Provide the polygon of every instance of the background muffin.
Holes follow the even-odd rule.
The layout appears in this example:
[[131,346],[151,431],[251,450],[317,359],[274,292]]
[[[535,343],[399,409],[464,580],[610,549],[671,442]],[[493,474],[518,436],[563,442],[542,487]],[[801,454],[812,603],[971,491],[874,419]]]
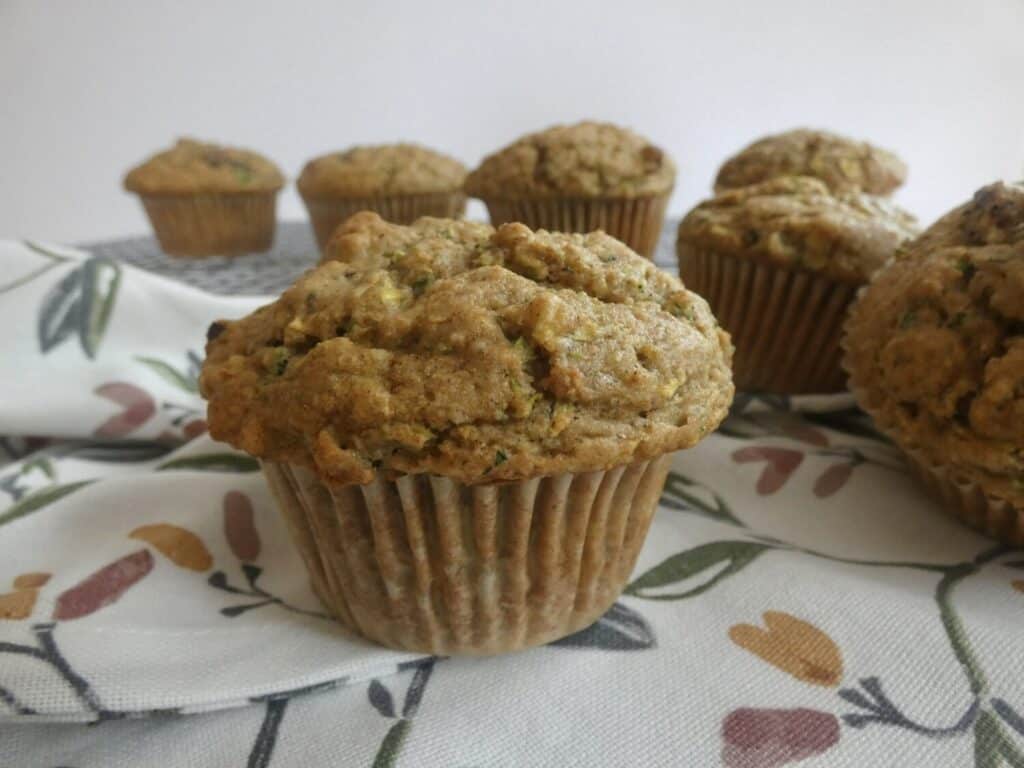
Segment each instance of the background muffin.
[[823,131],[799,129],[763,138],[753,143],[725,162],[719,170],[714,187],[716,192],[746,186],[782,176],[806,176],[818,178],[834,191],[859,190],[868,194],[887,195],[905,182],[907,171],[905,163],[893,153],[870,144]]
[[429,218],[403,228],[366,213],[353,216],[332,240],[325,262],[305,275],[278,300],[239,322],[214,324],[201,379],[213,435],[261,458],[321,598],[347,626],[383,644],[429,652],[492,653],[550,641],[591,623],[613,602],[628,578],[660,494],[671,451],[690,446],[715,429],[731,403],[730,344],[702,299],[609,236],[535,233],[519,223],[500,227]]
[[436,151],[412,144],[395,144],[357,147],[321,156],[307,162],[296,184],[309,213],[318,243],[322,249],[336,227],[353,213],[364,210],[374,211],[391,222],[407,224],[423,216],[459,218],[465,210],[465,196],[461,189],[467,170],[460,162]]
[[182,256],[234,255],[242,253],[268,250],[273,241],[276,195],[285,182],[282,174],[271,161],[252,151],[181,139],[169,150],[159,153],[129,172],[124,179],[124,188],[139,195],[161,247],[166,253]]
[[586,232],[602,229],[643,255],[651,258],[660,234],[667,202],[674,185],[675,167],[667,154],[634,132],[607,123],[583,122],[574,125],[558,126],[523,137],[488,157],[466,178],[466,192],[486,202],[493,225],[514,221],[551,231]]
[[1024,186],[996,184],[980,189],[971,201],[940,219],[891,264],[879,272],[853,308],[845,331],[846,362],[858,401],[884,431],[905,449],[924,482],[967,522],[1011,543],[1024,545]]
[[858,287],[907,239],[916,234],[914,218],[880,198],[853,192],[833,195],[821,180],[805,177],[783,177],[726,192],[700,203],[679,223],[677,246],[683,283],[706,298],[737,346],[733,370],[738,389],[788,394],[837,392],[846,386],[840,363],[839,339],[842,321]]

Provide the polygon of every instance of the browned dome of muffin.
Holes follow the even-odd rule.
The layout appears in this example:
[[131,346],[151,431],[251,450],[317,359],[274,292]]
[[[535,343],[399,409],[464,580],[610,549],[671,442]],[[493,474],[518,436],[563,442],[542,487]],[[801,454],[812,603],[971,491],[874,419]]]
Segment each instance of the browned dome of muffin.
[[888,195],[906,180],[907,168],[904,162],[893,153],[870,144],[823,131],[798,129],[763,138],[753,143],[726,161],[720,169],[714,185],[716,192],[748,185],[783,176],[810,176],[820,179],[835,191],[858,190],[869,194]]
[[370,198],[385,195],[406,195],[460,191],[467,169],[457,160],[434,150],[413,144],[395,144],[352,147],[344,151],[326,154],[313,159],[306,164],[297,181],[297,187],[303,196],[312,198],[337,197]]
[[284,178],[276,165],[261,155],[248,150],[201,142],[190,139],[179,139],[171,149],[158,153],[130,171],[124,179],[124,187],[129,191],[150,195],[187,195],[205,193],[244,193],[268,192],[280,189],[284,183]]
[[213,324],[201,379],[212,435],[262,458],[314,467],[323,480],[341,484],[370,482],[377,471],[439,474],[468,484],[610,468],[693,445],[724,418],[733,393],[729,364],[732,347],[703,300],[619,242],[601,233],[575,235],[532,231],[518,223],[494,230],[484,225],[426,217],[409,226],[391,225],[370,212],[353,216],[333,238],[326,261],[305,275],[276,301],[237,321]]
[[971,200],[940,219],[873,279],[852,311],[846,327],[846,360],[853,388],[862,404],[901,445],[924,454],[931,462],[945,466],[992,494],[1024,508],[1024,186],[998,183],[980,189]]
[[882,198],[856,192],[834,193],[820,180],[808,177],[792,176],[773,179],[761,183],[723,192],[699,204],[686,215],[679,226],[677,243],[681,260],[701,251],[753,259],[778,266],[818,271],[840,281],[862,282],[888,259],[901,244],[916,234],[915,218]]
[[465,188],[470,195],[489,199],[567,197],[596,198],[631,198],[664,194],[672,189],[675,178],[675,165],[665,152],[634,132],[608,123],[582,122],[577,124],[555,126],[543,131],[527,135],[489,156],[467,177]]

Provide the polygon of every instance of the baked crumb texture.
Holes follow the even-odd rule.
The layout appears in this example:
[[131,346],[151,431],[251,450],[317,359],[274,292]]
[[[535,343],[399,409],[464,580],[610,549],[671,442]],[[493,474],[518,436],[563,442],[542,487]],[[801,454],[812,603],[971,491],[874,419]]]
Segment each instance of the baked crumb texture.
[[978,484],[986,493],[1011,502],[1018,509],[1024,508],[1024,185],[998,183],[980,189],[971,200],[940,219],[876,275],[855,306],[846,326],[846,360],[854,390],[862,404],[901,445],[948,469],[955,478]]
[[534,232],[519,223],[500,226],[424,217],[409,227],[391,224],[366,211],[349,218],[328,244],[323,263],[303,276],[276,301],[237,321],[211,325],[201,384],[213,436],[263,459],[313,468],[321,480],[336,485],[369,483],[380,475],[432,473],[468,484],[603,469],[631,463],[695,444],[723,420],[733,395],[730,370],[731,344],[703,299],[610,236]]
[[864,142],[851,139],[828,132],[805,129],[798,129],[763,138],[751,144],[726,161],[720,169],[714,184],[716,192],[746,186],[779,177],[792,176],[810,176],[818,179],[835,191],[858,190],[869,194],[888,195],[904,183],[908,172],[905,164],[896,154]]

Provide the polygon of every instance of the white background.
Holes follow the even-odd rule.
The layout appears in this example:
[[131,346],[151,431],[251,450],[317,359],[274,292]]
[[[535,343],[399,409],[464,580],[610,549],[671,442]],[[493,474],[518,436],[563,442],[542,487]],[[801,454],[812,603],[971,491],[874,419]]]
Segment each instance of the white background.
[[[802,124],[833,128],[895,149],[910,163],[911,177],[898,199],[926,222],[994,178],[1024,177],[1024,0],[770,0],[570,2],[371,2],[262,3],[252,2],[0,2],[0,236],[29,236],[73,242],[147,231],[141,208],[119,185],[124,170],[182,134],[251,146],[271,156],[293,178],[310,155],[359,143],[411,139],[448,151],[470,164],[520,134],[558,122],[597,117],[633,126],[667,149],[681,168],[671,210],[679,213],[704,195],[723,157],[761,134]],[[301,217],[301,204],[291,187],[281,198],[283,217]]]

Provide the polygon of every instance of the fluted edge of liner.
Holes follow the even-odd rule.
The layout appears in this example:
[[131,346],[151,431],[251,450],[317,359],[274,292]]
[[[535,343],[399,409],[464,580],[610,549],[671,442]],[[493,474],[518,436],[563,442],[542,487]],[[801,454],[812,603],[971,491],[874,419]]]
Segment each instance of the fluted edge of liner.
[[265,461],[262,468],[312,580],[313,588],[331,614],[355,633],[387,647],[433,654],[485,655],[513,651],[554,641],[590,625],[609,608],[621,592],[633,568],[657,505],[669,467],[670,455],[598,472],[558,475],[500,484],[467,486],[439,476],[407,475],[366,485],[328,486],[306,468]]

